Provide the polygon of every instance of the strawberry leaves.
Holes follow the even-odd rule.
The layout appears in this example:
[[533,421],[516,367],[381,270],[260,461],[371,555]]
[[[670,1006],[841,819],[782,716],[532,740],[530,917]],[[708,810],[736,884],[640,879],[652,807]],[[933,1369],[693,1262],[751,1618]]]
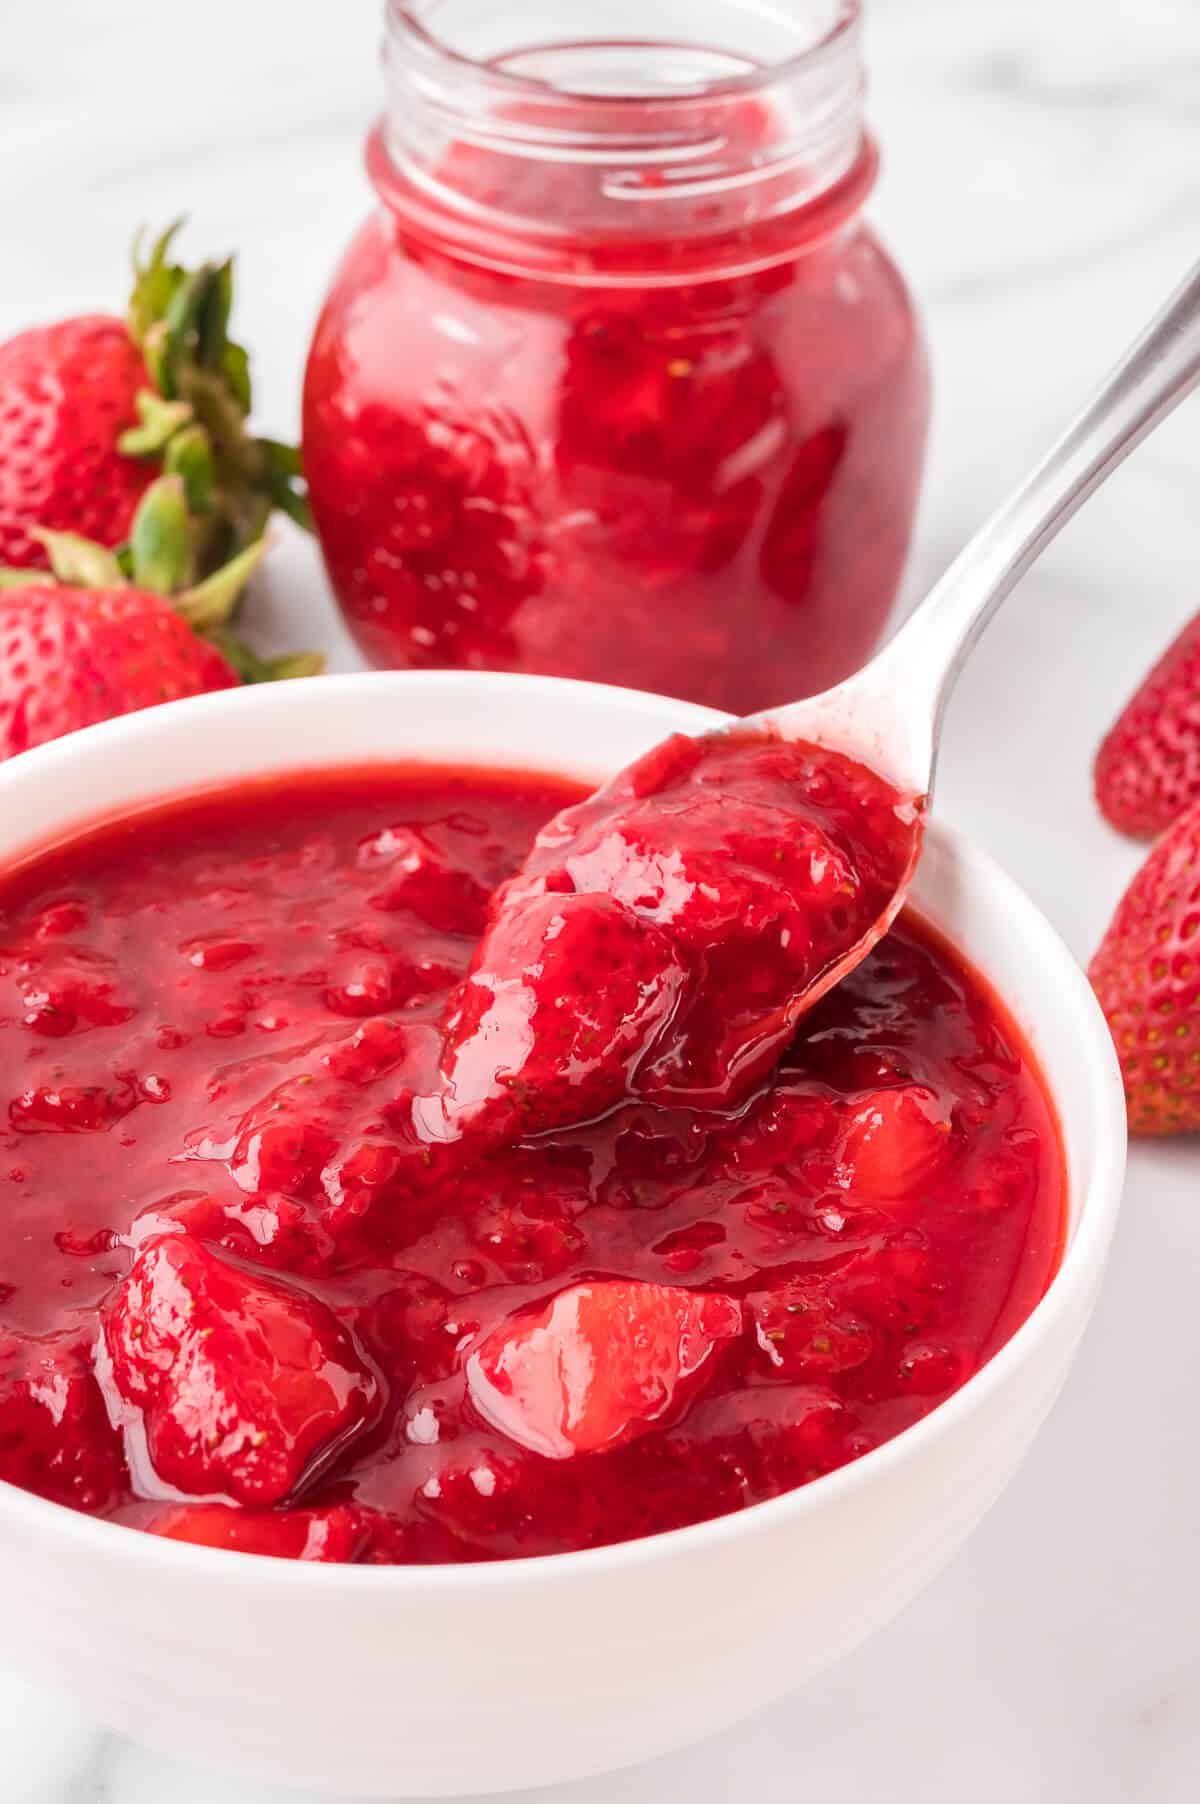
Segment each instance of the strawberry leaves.
[[[267,554],[269,540],[260,536],[211,573],[196,581],[196,521],[189,509],[185,481],[178,474],[160,477],[145,492],[135,512],[128,541],[113,552],[77,534],[36,529],[35,535],[47,554],[55,582],[67,590],[139,592],[168,599],[175,614],[218,651],[244,684],[319,674],[324,662],[319,654],[299,653],[264,659],[231,631],[246,585]],[[48,580],[41,570],[0,569],[0,589],[45,588]]]
[[194,549],[198,574],[208,574],[260,537],[275,507],[306,528],[310,525],[297,450],[276,440],[255,438],[246,427],[253,397],[247,350],[228,335],[233,299],[233,262],[205,263],[193,270],[172,259],[172,245],[182,223],[176,220],[142,256],[140,238],[134,249],[135,280],[128,313],[129,335],[140,349],[151,384],[135,395],[137,423],[121,434],[116,448],[127,457],[157,461],[167,475],[179,476],[195,526]]

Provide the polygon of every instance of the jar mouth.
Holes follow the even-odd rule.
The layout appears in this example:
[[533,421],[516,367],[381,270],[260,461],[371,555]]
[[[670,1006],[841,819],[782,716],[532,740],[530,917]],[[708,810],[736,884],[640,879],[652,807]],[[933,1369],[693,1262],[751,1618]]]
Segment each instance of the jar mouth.
[[[438,0],[386,0],[387,32],[393,43],[406,37],[420,53],[459,68],[465,77],[484,77],[499,90],[507,89],[514,97],[589,101],[601,99],[613,107],[643,108],[652,101],[656,109],[694,105],[697,100],[750,95],[768,85],[804,75],[832,57],[841,56],[846,40],[856,37],[862,23],[862,0],[833,0],[828,22],[800,46],[762,61],[727,53],[729,61],[744,61],[747,67],[722,74],[715,72],[663,87],[632,91],[603,87],[566,85],[565,81],[511,66],[503,56],[481,56],[459,47],[436,29],[431,17],[438,9]],[[674,40],[661,37],[615,38],[579,41],[580,50],[653,51]],[[698,54],[717,55],[711,47],[698,40],[691,48]],[[548,52],[563,49],[562,41],[542,46]]]
[[[506,264],[528,262],[535,246],[555,243],[557,264],[594,267],[597,246],[607,267],[644,268],[642,245],[677,244],[681,266],[698,240],[736,242],[747,259],[775,256],[801,214],[826,217],[828,199],[854,199],[875,168],[863,128],[860,0],[648,0],[523,0],[517,23],[499,0],[387,0],[383,66],[390,95],[380,138],[392,168],[372,172],[396,213],[442,220],[440,235],[465,245],[507,239]],[[589,35],[572,36],[577,18]]]

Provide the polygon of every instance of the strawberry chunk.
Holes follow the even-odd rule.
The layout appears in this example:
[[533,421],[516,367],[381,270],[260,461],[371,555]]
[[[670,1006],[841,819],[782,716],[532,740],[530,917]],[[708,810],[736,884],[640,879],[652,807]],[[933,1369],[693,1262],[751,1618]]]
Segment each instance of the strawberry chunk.
[[320,1194],[320,1172],[336,1149],[336,1141],[322,1108],[325,1098],[314,1095],[312,1077],[305,1073],[282,1083],[252,1106],[241,1120],[239,1132],[228,1161],[230,1174],[243,1192],[276,1191],[309,1199]]
[[307,1271],[317,1273],[327,1268],[334,1251],[334,1241],[315,1206],[282,1195],[266,1194],[223,1198],[204,1192],[184,1191],[149,1205],[135,1216],[126,1237],[135,1252],[150,1241],[168,1234],[185,1234],[222,1247],[238,1256],[294,1273]]
[[275,1280],[248,1275],[185,1234],[165,1236],[146,1245],[116,1294],[104,1327],[114,1386],[124,1403],[141,1412],[150,1459],[161,1481],[187,1493],[218,1493],[248,1505],[270,1505],[290,1495],[318,1463],[323,1467],[377,1412],[380,1389],[349,1335],[323,1303]]
[[936,1094],[924,1086],[913,1085],[876,1091],[855,1107],[845,1132],[842,1150],[842,1167],[852,1195],[885,1199],[901,1199],[912,1195],[936,1177],[951,1155],[951,1128]]
[[819,1274],[810,1279],[795,1278],[769,1291],[753,1293],[746,1299],[753,1319],[760,1360],[770,1374],[789,1381],[824,1381],[864,1364],[871,1356],[875,1345],[868,1323],[839,1306],[826,1295]]
[[370,1526],[363,1513],[345,1504],[307,1510],[258,1511],[217,1504],[188,1504],[167,1510],[146,1525],[148,1531],[168,1539],[246,1553],[313,1562],[352,1562],[367,1544]]
[[488,899],[488,890],[467,872],[453,866],[424,833],[410,826],[398,825],[375,832],[358,845],[358,863],[362,869],[383,873],[388,887],[370,898],[370,906],[387,914],[405,909],[439,932],[477,938],[483,927]]
[[323,1054],[321,1063],[338,1082],[365,1087],[402,1062],[410,1052],[414,1037],[411,1030],[391,1020],[376,1016],[366,1020],[347,1038],[338,1042]]
[[537,1313],[509,1319],[471,1355],[467,1365],[468,1393],[482,1417],[518,1445],[553,1460],[613,1448],[674,1417],[712,1373],[716,1349],[742,1332],[740,1304],[726,1296],[638,1282],[614,1280],[580,1284],[562,1292]]
[[384,1370],[402,1370],[410,1382],[415,1373],[425,1380],[443,1379],[461,1368],[461,1349],[477,1335],[480,1324],[475,1318],[472,1298],[456,1297],[434,1281],[417,1273],[397,1272],[393,1286],[376,1300],[364,1317],[363,1331]]
[[54,1500],[92,1513],[106,1508],[124,1486],[126,1472],[118,1434],[111,1428],[85,1342],[71,1333],[32,1337],[9,1331],[0,1333],[0,1478]]
[[323,992],[326,1005],[333,1013],[352,1018],[377,1016],[389,1010],[420,1002],[454,984],[460,972],[436,960],[426,959],[415,961],[396,955],[377,953],[365,956],[360,954],[343,962],[335,973],[335,980]]
[[440,1096],[418,1099],[418,1122],[431,1139],[465,1135],[509,1141],[603,1113],[628,1094],[641,1059],[671,1019],[685,980],[685,969],[673,945],[658,928],[609,896],[549,894],[532,898],[496,916],[449,1015],[443,1059],[444,1087]]
[[703,1444],[740,1473],[754,1498],[771,1497],[810,1481],[868,1450],[873,1441],[861,1428],[853,1411],[827,1383],[760,1385],[705,1401],[672,1437],[691,1449]]
[[731,1175],[743,1181],[801,1164],[814,1149],[824,1147],[833,1136],[836,1120],[833,1105],[822,1096],[788,1094],[785,1090],[776,1090],[757,1103],[722,1136],[723,1160]]
[[933,1263],[927,1239],[919,1229],[913,1228],[885,1237],[879,1245],[855,1255],[848,1266],[830,1281],[830,1297],[837,1307],[892,1336],[911,1334],[930,1325],[936,1318],[945,1293],[936,1289]]
[[569,1195],[556,1196],[543,1185],[535,1187],[524,1184],[502,1187],[493,1182],[486,1184],[487,1197],[469,1218],[472,1243],[511,1282],[538,1283],[562,1273],[585,1252],[586,1238],[572,1218]]
[[527,1460],[490,1449],[469,1448],[462,1452],[452,1449],[419,1486],[414,1499],[416,1510],[436,1530],[461,1542],[466,1542],[476,1553],[534,1554],[546,1550],[538,1541],[537,1480]]
[[136,1012],[133,1003],[120,993],[104,961],[86,958],[67,949],[51,956],[37,952],[22,960],[15,979],[22,1023],[34,1036],[61,1039],[99,1027],[117,1026],[131,1019]]
[[27,1090],[10,1102],[8,1112],[11,1129],[20,1134],[51,1133],[105,1133],[131,1112],[138,1102],[137,1088],[126,1078],[118,1078],[111,1085],[77,1084],[40,1085]]
[[697,1106],[726,1106],[746,1095],[775,1062],[818,987],[851,952],[875,938],[920,842],[919,812],[866,767],[817,748],[763,738],[714,735],[703,741],[670,740],[586,800],[563,811],[541,830],[521,870],[498,891],[471,981],[484,982],[513,915],[523,919],[534,897],[606,898],[655,927],[688,979],[674,999],[670,1032],[637,1063],[637,1094]]

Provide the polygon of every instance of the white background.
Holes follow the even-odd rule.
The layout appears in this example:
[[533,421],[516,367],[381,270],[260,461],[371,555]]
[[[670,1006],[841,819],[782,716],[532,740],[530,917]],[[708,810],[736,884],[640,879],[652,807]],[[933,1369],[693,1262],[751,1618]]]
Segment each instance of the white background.
[[[892,1627],[825,1679],[737,1732],[665,1764],[553,1794],[553,1804],[838,1800],[838,1804],[1183,1804],[1200,1790],[1200,1145],[1135,1150],[1122,1225],[1101,1308],[1069,1388],[1023,1473],[947,1574]],[[873,215],[910,275],[932,331],[937,392],[934,454],[911,587],[914,597],[1063,420],[1200,249],[1200,4],[1189,0],[875,0],[871,20],[872,115],[887,157]],[[79,309],[118,306],[132,227],[190,212],[189,251],[240,250],[239,328],[254,347],[262,427],[292,434],[304,348],[333,259],[367,204],[359,142],[378,101],[376,0],[209,0],[194,7],[137,0],[5,0],[0,68],[0,333]],[[1085,959],[1139,855],[1102,825],[1090,799],[1089,762],[1102,731],[1145,665],[1200,602],[1200,401],[1154,438],[1077,521],[1011,602],[960,686],[949,726],[938,805],[998,854]],[[239,1788],[144,1754],[95,1730],[79,1706],[40,1696],[0,1673],[0,1799],[5,1804],[284,1804],[283,1794]],[[269,636],[291,610],[290,642],[325,644],[342,667],[353,661],[335,625],[314,549],[291,540],[255,610]]]

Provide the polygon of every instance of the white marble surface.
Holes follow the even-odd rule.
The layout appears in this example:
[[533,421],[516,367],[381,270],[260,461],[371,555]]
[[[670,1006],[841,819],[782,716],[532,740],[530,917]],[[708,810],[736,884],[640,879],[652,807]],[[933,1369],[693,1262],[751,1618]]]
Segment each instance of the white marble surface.
[[[836,1798],[843,1804],[1181,1804],[1196,1797],[1200,1762],[1200,1461],[1195,1375],[1200,1363],[1200,1146],[1137,1149],[1121,1229],[1100,1311],[1068,1390],[1024,1471],[952,1568],[884,1634],[824,1679],[737,1732],[665,1764],[538,1798],[543,1804]],[[914,593],[938,568],[1197,252],[1200,218],[1200,9],[1195,0],[873,0],[873,112],[888,158],[874,214],[906,264],[929,317],[938,389],[935,453],[913,576]],[[293,431],[302,354],[331,258],[366,203],[358,141],[377,101],[375,0],[213,1],[191,10],[140,0],[8,0],[0,75],[0,331],[117,298],[131,226],[191,211],[196,245],[241,247],[240,325],[255,347],[264,425]],[[1137,856],[1103,826],[1088,798],[1091,751],[1136,674],[1200,600],[1200,403],[1166,426],[1063,538],[995,626],[952,707],[940,804],[985,842],[1030,890],[1082,958],[1090,951]],[[95,1731],[84,1712],[0,1674],[0,1798],[7,1804],[286,1804],[283,1794],[217,1782]],[[308,632],[348,665],[311,546],[290,541],[258,613],[303,609]]]

